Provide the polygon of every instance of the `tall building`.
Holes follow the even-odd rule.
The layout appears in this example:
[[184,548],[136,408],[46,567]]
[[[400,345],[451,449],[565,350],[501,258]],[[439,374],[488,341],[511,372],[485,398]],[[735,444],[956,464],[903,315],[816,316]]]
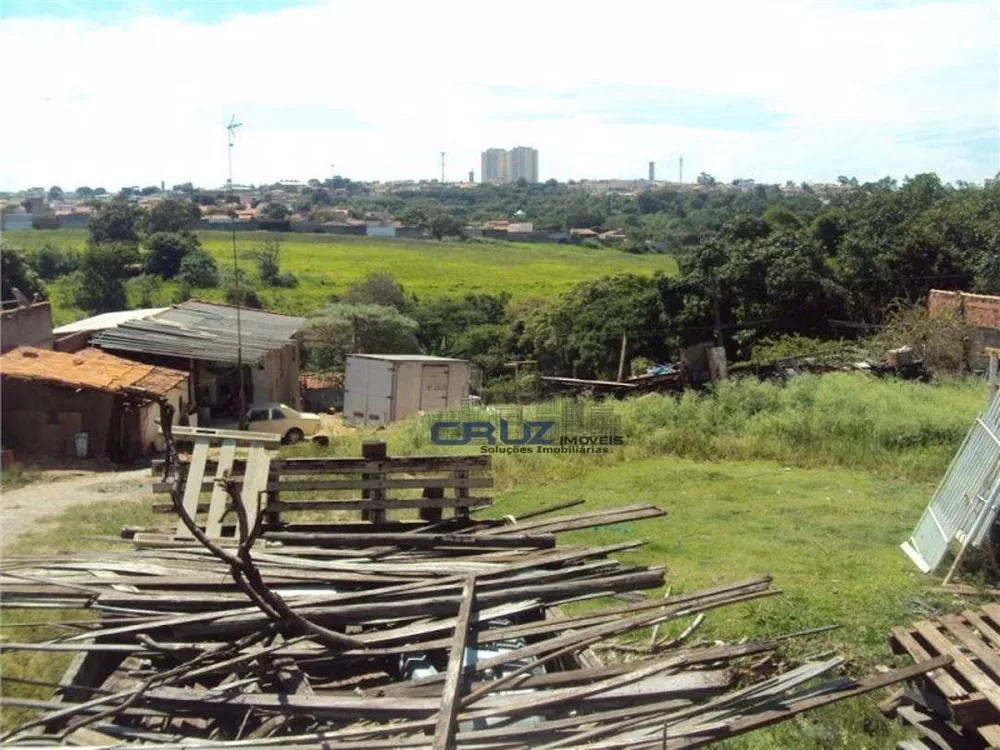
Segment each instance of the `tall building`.
[[498,183],[510,182],[511,164],[510,154],[507,150],[498,148],[491,148],[482,152],[480,182],[487,183],[491,182]]
[[538,150],[528,147],[517,146],[510,153],[510,181],[516,181],[523,179],[529,183],[538,183]]
[[648,182],[655,182],[655,162],[651,161],[648,164]]

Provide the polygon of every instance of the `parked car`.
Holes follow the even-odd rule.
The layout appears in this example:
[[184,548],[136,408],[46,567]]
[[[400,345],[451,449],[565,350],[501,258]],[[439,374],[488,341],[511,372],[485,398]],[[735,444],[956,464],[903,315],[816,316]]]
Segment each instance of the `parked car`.
[[280,435],[284,443],[293,444],[299,442],[305,437],[310,437],[314,435],[320,430],[321,424],[319,415],[307,412],[302,412],[280,403],[265,403],[252,405],[247,412],[247,430],[254,432],[260,432],[276,434]]

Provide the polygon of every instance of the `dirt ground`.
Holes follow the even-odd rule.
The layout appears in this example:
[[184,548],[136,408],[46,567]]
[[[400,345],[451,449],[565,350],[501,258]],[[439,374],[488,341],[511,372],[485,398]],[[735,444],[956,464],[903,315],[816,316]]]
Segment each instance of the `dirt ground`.
[[101,501],[116,501],[129,500],[149,502],[153,478],[148,467],[120,472],[109,471],[57,470],[44,472],[39,480],[20,488],[0,493],[0,555],[7,545],[32,527],[41,518],[51,515],[58,515],[71,506]]

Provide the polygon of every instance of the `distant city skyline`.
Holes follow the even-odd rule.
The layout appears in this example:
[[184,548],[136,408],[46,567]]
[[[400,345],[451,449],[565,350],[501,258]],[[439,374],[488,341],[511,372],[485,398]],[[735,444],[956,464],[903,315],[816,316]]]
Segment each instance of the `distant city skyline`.
[[[686,183],[704,171],[725,182],[744,177],[767,183],[832,182],[841,174],[867,181],[936,171],[945,181],[981,181],[1000,170],[1000,67],[996,42],[1000,5],[993,0],[846,0],[840,3],[780,0],[758,7],[732,0],[707,5],[620,0],[613,15],[566,11],[562,4],[509,0],[505,13],[531,19],[532,33],[506,38],[503,54],[465,57],[459,51],[494,21],[490,7],[453,0],[389,4],[371,35],[346,31],[370,26],[371,9],[345,0],[144,0],[139,4],[116,0],[2,0],[0,62],[9,70],[31,69],[5,79],[5,101],[16,115],[5,119],[0,148],[0,191],[36,185],[76,185],[225,184],[227,124],[234,113],[242,124],[233,149],[233,181],[267,183],[290,177],[326,177],[331,170],[360,181],[439,178],[441,152],[447,152],[446,180],[460,181],[489,144],[531,144],[542,156],[538,179],[645,178],[651,160],[660,179],[675,180],[682,154]],[[337,61],[364,61],[364,75],[337,75]],[[602,34],[599,52],[579,43],[593,34],[597,24]]]

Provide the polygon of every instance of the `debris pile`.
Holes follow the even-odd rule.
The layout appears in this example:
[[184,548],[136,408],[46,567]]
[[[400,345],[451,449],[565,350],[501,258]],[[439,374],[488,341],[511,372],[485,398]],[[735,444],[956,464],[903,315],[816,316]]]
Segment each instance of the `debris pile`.
[[[87,610],[95,616],[59,620],[64,635],[39,643],[0,642],[1,651],[69,652],[76,655],[50,701],[3,697],[0,706],[36,708],[38,715],[0,738],[6,746],[58,741],[81,745],[156,744],[162,747],[239,747],[314,746],[374,750],[385,748],[692,748],[777,723],[801,713],[949,665],[953,655],[920,657],[916,665],[861,681],[835,676],[843,662],[835,656],[786,669],[768,658],[783,640],[806,632],[730,644],[697,639],[708,611],[777,594],[766,576],[675,595],[648,597],[644,592],[664,584],[664,568],[625,565],[610,556],[642,545],[637,539],[603,546],[556,545],[557,534],[664,515],[650,504],[558,515],[581,501],[554,504],[518,518],[473,519],[468,488],[476,485],[461,467],[452,479],[386,479],[386,473],[443,467],[455,460],[441,457],[390,459],[369,450],[364,459],[299,459],[280,470],[314,478],[285,484],[268,478],[274,475],[260,435],[223,433],[206,523],[196,521],[207,458],[207,432],[191,431],[197,437],[188,474],[179,471],[169,495],[182,525],[157,534],[138,532],[125,550],[44,558],[5,558],[0,565],[0,600],[5,609]],[[282,521],[273,496],[283,489],[350,490],[352,482],[368,495],[347,504],[368,514],[365,520],[293,525]],[[420,499],[389,499],[387,489],[417,490],[456,488],[455,499],[431,491],[424,509]],[[388,520],[386,509],[433,510],[433,519]],[[356,472],[362,479],[316,480],[323,471]],[[233,459],[232,442],[251,442],[247,459]],[[454,518],[439,517],[444,505],[455,508]],[[605,664],[599,653],[620,657]]]

